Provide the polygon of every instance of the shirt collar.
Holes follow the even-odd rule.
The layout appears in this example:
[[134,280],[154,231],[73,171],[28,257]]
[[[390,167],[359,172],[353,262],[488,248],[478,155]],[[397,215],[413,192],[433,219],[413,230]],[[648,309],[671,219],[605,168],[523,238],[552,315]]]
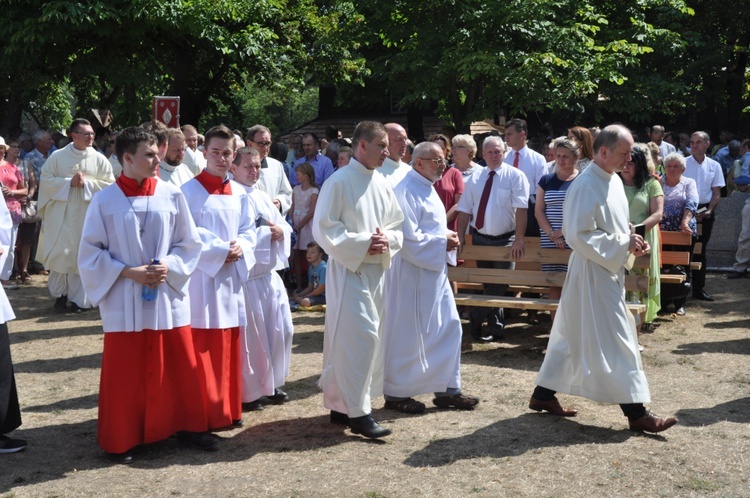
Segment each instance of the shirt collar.
[[151,177],[144,179],[141,185],[138,185],[137,181],[128,177],[123,173],[117,178],[116,183],[127,197],[153,196],[156,188],[157,182],[156,178]]
[[228,177],[224,179],[211,175],[204,169],[200,174],[195,177],[206,190],[209,194],[228,195],[232,195],[231,185]]

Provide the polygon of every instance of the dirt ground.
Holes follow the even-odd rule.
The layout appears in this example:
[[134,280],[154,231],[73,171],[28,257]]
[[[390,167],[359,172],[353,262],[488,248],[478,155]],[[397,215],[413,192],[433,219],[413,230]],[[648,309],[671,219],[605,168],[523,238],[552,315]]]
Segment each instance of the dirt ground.
[[24,424],[14,435],[30,441],[26,452],[0,456],[0,496],[300,496],[392,497],[411,496],[641,496],[645,497],[706,496],[739,497],[749,496],[750,348],[750,280],[726,280],[724,274],[711,274],[706,288],[717,298],[715,303],[689,302],[687,317],[665,317],[654,333],[642,336],[643,358],[652,393],[654,412],[679,416],[680,424],[658,437],[631,433],[618,407],[598,405],[583,399],[562,395],[562,402],[581,410],[578,417],[565,420],[526,409],[548,337],[549,317],[536,327],[525,324],[525,315],[514,314],[505,342],[473,347],[463,353],[463,390],[483,398],[475,412],[459,412],[434,408],[430,394],[418,397],[429,406],[423,416],[409,416],[382,409],[382,398],[374,401],[374,416],[394,433],[381,441],[366,440],[330,423],[316,384],[322,363],[323,313],[296,313],[292,371],[286,388],[293,401],[283,406],[270,406],[261,412],[246,412],[244,428],[220,433],[224,439],[216,452],[202,452],[183,447],[174,439],[139,449],[131,466],[112,466],[96,444],[97,397],[102,338],[98,313],[55,314],[42,277],[9,295],[18,318],[9,327]]

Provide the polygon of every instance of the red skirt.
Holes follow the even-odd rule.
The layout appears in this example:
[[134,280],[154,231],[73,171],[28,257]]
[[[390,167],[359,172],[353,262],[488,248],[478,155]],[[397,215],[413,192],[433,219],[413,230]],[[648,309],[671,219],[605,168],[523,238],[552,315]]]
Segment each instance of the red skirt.
[[201,373],[193,346],[193,340],[190,327],[186,326],[164,331],[118,332],[104,334],[104,342],[99,399],[98,442],[104,450],[111,453],[123,453],[138,445],[163,440],[180,431],[202,432],[209,428],[201,388]]
[[207,416],[209,429],[219,429],[229,426],[234,421],[242,419],[241,392],[241,373],[239,327],[224,329],[192,329],[194,350],[201,374],[201,387],[203,392],[205,409]]

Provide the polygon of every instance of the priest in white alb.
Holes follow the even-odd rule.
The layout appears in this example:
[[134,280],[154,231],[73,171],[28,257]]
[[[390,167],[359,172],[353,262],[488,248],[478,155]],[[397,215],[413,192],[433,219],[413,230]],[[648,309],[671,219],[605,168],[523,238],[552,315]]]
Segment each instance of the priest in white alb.
[[383,336],[384,352],[384,385],[385,407],[405,413],[414,414],[425,412],[425,405],[411,396],[434,392],[433,404],[439,407],[472,410],[480,399],[461,393],[460,364],[462,326],[448,279],[447,264],[449,260],[454,264],[459,243],[458,234],[447,229],[446,212],[433,184],[441,178],[446,165],[442,149],[434,142],[421,142],[413,152],[412,169],[393,191],[405,216],[402,224],[403,244],[386,275],[386,316]]
[[544,360],[536,380],[537,386],[530,400],[529,408],[536,411],[546,411],[559,416],[575,416],[578,411],[562,407],[555,396],[556,391],[584,397],[596,402],[619,404],[632,430],[658,432],[666,430],[677,422],[674,417],[660,418],[648,411],[643,404],[650,401],[650,392],[639,352],[634,320],[626,305],[624,285],[626,267],[632,267],[633,258],[648,253],[650,248],[641,236],[630,233],[628,203],[622,182],[617,173],[631,157],[633,138],[627,129],[619,125],[610,125],[602,130],[594,144],[594,161],[576,180],[569,189],[563,207],[563,233],[566,241],[573,250]]
[[243,287],[255,262],[254,248],[255,242],[254,224],[256,215],[242,186],[228,178],[228,172],[236,155],[234,134],[224,124],[211,128],[205,135],[207,166],[201,173],[181,187],[200,235],[202,246],[199,264],[190,281],[191,321],[195,350],[201,371],[209,429],[242,425],[240,346],[239,328],[246,324]]
[[265,401],[275,404],[282,404],[290,399],[282,389],[289,374],[293,335],[293,325],[288,295],[278,271],[287,268],[291,250],[291,239],[292,229],[266,193],[258,189],[261,172],[261,158],[256,149],[244,147],[239,150],[232,169],[233,179],[244,187],[253,210],[257,213],[253,225],[256,233],[255,262],[244,288],[247,323],[240,332],[242,345],[242,399],[245,410],[261,410]]
[[93,307],[81,283],[77,261],[79,245],[86,212],[94,194],[115,182],[111,164],[106,157],[93,148],[94,131],[88,120],[76,119],[70,127],[72,143],[52,154],[44,164],[39,185],[38,211],[43,220],[36,259],[49,271],[48,286],[52,297],[56,298],[55,309],[64,312],[70,299],[74,311],[78,312]]
[[389,145],[388,147],[389,153],[388,157],[384,160],[383,164],[377,171],[386,177],[390,185],[394,188],[402,180],[413,167],[401,160],[407,152],[408,137],[405,129],[399,123],[387,123],[384,126],[388,134]]
[[382,395],[383,362],[381,341],[385,309],[384,296],[384,274],[402,243],[401,223],[403,216],[392,190],[385,178],[376,171],[388,154],[388,140],[386,131],[382,124],[363,120],[355,129],[353,139],[354,157],[348,166],[330,177],[321,190],[313,221],[313,238],[329,255],[326,279],[326,294],[327,306],[324,341],[323,371],[319,383],[324,392],[324,406],[331,410],[331,422],[348,425],[354,433],[375,439],[388,435],[391,431],[380,426],[371,416],[371,397]]
[[194,350],[190,324],[188,281],[198,262],[201,246],[199,237],[184,197],[178,188],[155,178],[159,163],[154,135],[139,128],[127,128],[120,133],[115,147],[124,170],[115,183],[94,196],[85,219],[78,260],[83,285],[93,304],[100,307],[104,336],[99,402],[98,439],[100,446],[116,461],[127,463],[133,459],[132,451],[136,446],[165,439],[176,433],[202,449],[213,447],[218,440],[207,433],[207,418],[200,386],[201,376]]

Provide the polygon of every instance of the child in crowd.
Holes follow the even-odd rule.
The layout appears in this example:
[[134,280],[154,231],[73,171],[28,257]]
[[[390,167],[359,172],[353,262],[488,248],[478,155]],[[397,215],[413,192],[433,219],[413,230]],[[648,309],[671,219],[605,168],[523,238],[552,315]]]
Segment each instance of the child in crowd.
[[296,166],[295,171],[299,184],[293,188],[293,197],[291,210],[293,214],[293,225],[297,238],[295,246],[293,266],[294,265],[296,289],[302,289],[302,283],[303,269],[305,265],[305,247],[313,241],[311,225],[319,192],[319,188],[315,181],[315,171],[309,161]]
[[308,271],[308,285],[305,289],[295,293],[291,298],[296,305],[294,308],[301,307],[307,308],[325,305],[325,285],[326,263],[323,259],[325,254],[322,248],[315,242],[311,242],[307,244],[306,256],[309,264]]

